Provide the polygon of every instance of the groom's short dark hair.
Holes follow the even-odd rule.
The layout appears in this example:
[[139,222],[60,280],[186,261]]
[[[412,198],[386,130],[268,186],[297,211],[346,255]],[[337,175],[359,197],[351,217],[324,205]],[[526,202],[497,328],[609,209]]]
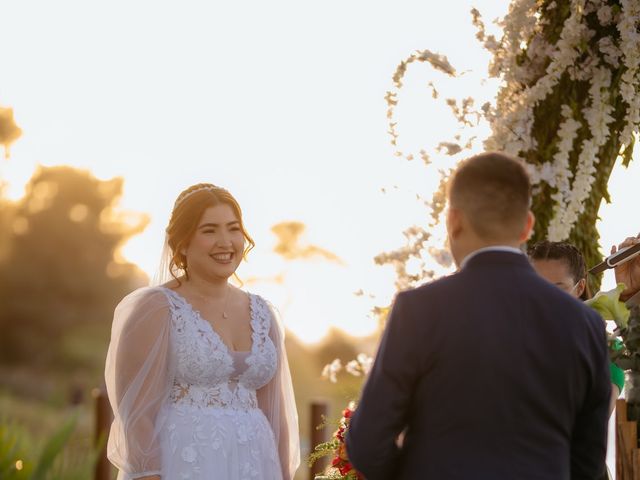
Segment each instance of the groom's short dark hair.
[[525,223],[530,206],[531,188],[529,177],[521,161],[500,152],[487,152],[467,159],[456,169],[449,184],[448,197],[451,206],[464,212],[476,234],[485,240],[500,240],[511,235],[518,235]]

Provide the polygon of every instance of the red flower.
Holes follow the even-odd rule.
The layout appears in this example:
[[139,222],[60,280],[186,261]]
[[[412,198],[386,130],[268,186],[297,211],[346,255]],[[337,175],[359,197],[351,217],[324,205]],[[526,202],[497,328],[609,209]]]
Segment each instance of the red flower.
[[348,459],[347,445],[346,444],[345,437],[349,427],[350,420],[356,408],[355,404],[351,402],[348,407],[343,410],[339,428],[333,433],[333,437],[338,440],[334,451],[334,457],[331,462],[331,467],[339,472],[342,476],[353,475],[359,480],[365,480],[363,476],[358,472],[354,468]]
[[351,464],[348,462],[345,463],[345,464],[339,467],[338,468],[338,469],[343,476],[348,474],[353,468]]

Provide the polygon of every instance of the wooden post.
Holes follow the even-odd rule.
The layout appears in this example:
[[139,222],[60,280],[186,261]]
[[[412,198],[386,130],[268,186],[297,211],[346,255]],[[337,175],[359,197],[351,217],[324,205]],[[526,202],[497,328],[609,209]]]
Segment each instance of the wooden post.
[[[329,434],[328,427],[318,429],[318,427],[324,423],[328,416],[328,404],[323,401],[316,401],[311,403],[310,412],[311,410],[310,423],[311,440],[310,449],[311,453],[316,445],[328,441]],[[324,471],[328,464],[329,459],[324,458],[318,460],[313,466],[309,468],[309,479],[313,480],[316,474]]]
[[629,421],[628,416],[626,399],[619,399],[616,403],[616,480],[640,480],[640,451],[638,447],[637,425],[636,421]]
[[100,447],[95,467],[95,480],[111,480],[111,465],[106,456],[106,444],[112,419],[111,408],[106,394],[104,388],[93,388],[92,395],[95,405],[95,430],[94,443],[96,447]]

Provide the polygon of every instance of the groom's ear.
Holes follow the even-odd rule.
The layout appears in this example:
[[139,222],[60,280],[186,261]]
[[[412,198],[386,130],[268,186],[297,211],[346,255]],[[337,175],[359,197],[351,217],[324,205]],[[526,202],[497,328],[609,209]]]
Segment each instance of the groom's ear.
[[533,234],[533,230],[535,223],[535,216],[532,211],[529,210],[527,213],[527,217],[525,225],[523,229],[519,238],[520,243],[524,243],[528,241]]
[[451,238],[458,238],[459,234],[462,229],[462,213],[459,209],[449,206],[446,219],[448,236]]

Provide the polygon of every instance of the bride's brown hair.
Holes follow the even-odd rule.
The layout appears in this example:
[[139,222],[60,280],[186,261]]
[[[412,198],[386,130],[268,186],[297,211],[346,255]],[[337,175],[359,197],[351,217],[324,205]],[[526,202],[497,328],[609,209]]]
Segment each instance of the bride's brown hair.
[[183,271],[188,278],[186,258],[182,252],[188,245],[197,229],[198,223],[204,212],[208,208],[223,204],[230,206],[239,222],[241,231],[246,241],[246,246],[243,253],[244,260],[249,252],[255,246],[255,242],[246,231],[242,218],[242,211],[236,199],[226,190],[209,183],[199,183],[189,187],[182,192],[176,200],[166,232],[168,244],[171,250],[171,257],[169,268],[171,275],[180,283],[180,279],[175,275],[176,270]]

